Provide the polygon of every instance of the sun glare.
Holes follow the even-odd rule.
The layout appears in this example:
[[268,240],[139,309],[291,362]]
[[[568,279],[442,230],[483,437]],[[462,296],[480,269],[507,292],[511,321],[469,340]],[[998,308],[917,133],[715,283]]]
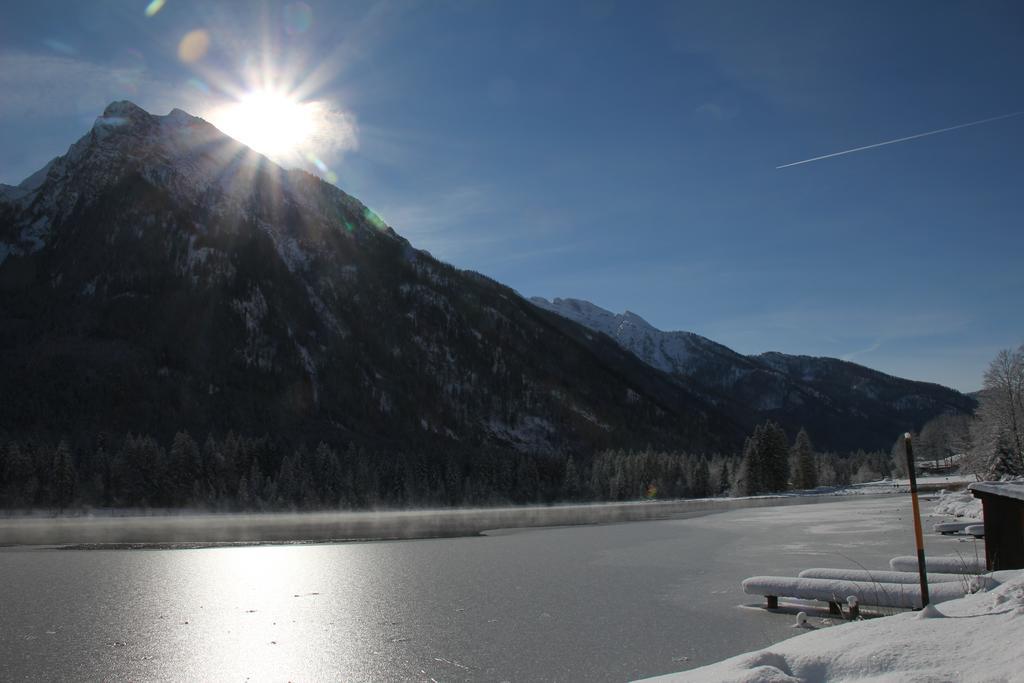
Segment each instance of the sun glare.
[[279,161],[297,155],[315,133],[315,118],[310,106],[299,102],[284,94],[266,90],[247,93],[238,102],[224,106],[213,115],[213,123],[227,134],[258,152]]

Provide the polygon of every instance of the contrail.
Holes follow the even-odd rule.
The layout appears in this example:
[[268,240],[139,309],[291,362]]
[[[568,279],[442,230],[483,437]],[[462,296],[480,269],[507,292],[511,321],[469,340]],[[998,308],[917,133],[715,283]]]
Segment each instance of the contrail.
[[825,155],[777,166],[776,169],[780,169],[866,150],[879,147],[960,129],[1021,115],[1024,111],[1019,111],[976,121],[962,124],[922,133],[837,152]]

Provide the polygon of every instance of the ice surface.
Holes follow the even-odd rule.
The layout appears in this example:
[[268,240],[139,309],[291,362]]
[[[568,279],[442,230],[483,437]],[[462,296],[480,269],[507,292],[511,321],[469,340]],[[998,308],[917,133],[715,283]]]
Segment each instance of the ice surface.
[[[883,567],[891,556],[914,550],[909,496],[872,497],[854,496],[794,505],[797,499],[724,500],[481,511],[462,510],[318,515],[226,515],[20,521],[19,525],[108,527],[167,540],[183,538],[185,524],[209,524],[205,538],[392,537],[422,529],[434,536],[438,518],[464,533],[500,526],[522,526],[524,514],[551,515],[549,523],[573,523],[577,512],[625,508],[663,518],[656,521],[581,527],[494,531],[484,536],[413,541],[190,550],[94,551],[0,548],[4,580],[0,586],[0,651],[5,680],[101,680],[112,676],[126,680],[400,680],[623,681],[708,664],[792,637],[795,612],[760,610],[763,600],[743,594],[740,581],[754,573],[791,575],[810,566]],[[973,542],[931,534],[925,539],[930,551],[944,555]],[[810,620],[809,631],[822,632],[823,610],[800,606]],[[9,537],[10,520],[0,520],[0,538]],[[448,666],[435,657],[472,667],[470,672]],[[748,507],[782,502],[778,507]]]

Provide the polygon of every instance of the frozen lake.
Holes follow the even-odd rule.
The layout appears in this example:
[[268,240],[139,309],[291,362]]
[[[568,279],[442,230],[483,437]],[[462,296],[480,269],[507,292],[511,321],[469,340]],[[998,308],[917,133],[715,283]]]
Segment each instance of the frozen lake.
[[[747,608],[759,601],[742,593],[738,582],[753,574],[791,574],[810,566],[886,568],[890,556],[914,552],[908,495],[875,498],[850,497],[809,505],[741,509],[686,518],[595,526],[496,531],[480,537],[296,546],[268,546],[174,550],[68,550],[33,548],[0,548],[0,680],[160,679],[253,680],[625,680],[692,668],[795,635],[792,616]],[[975,543],[928,533],[928,552],[975,555]]]

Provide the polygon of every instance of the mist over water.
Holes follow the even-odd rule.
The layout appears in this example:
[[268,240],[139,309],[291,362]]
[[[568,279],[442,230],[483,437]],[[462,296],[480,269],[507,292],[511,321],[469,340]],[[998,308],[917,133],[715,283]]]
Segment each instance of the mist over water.
[[66,517],[0,517],[0,545],[144,545],[169,546],[431,538],[476,535],[488,530],[503,528],[603,524],[659,519],[690,513],[753,507],[817,503],[823,498],[785,495],[752,498],[657,501],[559,506],[347,512],[237,514],[125,514]]

